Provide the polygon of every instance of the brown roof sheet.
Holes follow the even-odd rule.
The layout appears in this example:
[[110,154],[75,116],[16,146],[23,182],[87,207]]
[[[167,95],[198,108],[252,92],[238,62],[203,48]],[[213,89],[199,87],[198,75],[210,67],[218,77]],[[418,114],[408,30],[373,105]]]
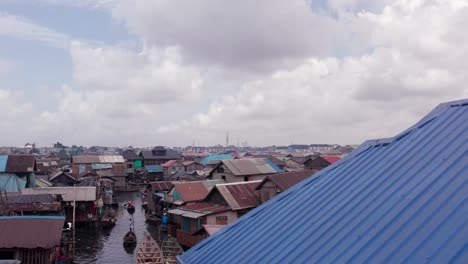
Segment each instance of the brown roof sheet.
[[259,158],[267,158],[274,164],[278,166],[284,166],[285,164],[285,162],[276,157],[272,155],[254,155],[254,157]]
[[205,198],[211,189],[202,182],[185,182],[181,183],[178,183],[174,185],[174,187],[181,197],[184,202],[199,201]]
[[0,217],[0,232],[1,236],[0,243],[0,248],[43,248],[47,249],[52,248],[60,244],[62,233],[62,229],[64,224],[65,218],[61,216],[14,216],[12,217],[8,216],[6,217]]
[[149,183],[153,192],[156,192],[167,191],[171,190],[173,186],[172,182],[168,181],[159,181],[155,182],[151,182]]
[[264,158],[249,158],[247,159],[242,159],[224,160],[220,161],[235,175],[239,176],[246,175],[250,175],[267,174],[278,173]]
[[223,184],[219,184],[214,187],[218,190],[225,200],[233,210],[236,210],[255,207],[261,204],[261,201],[259,196],[255,189],[255,187],[262,181],[253,181],[249,182],[243,182]]
[[260,189],[263,184],[267,181],[269,180],[276,184],[278,188],[282,191],[283,191],[289,188],[303,180],[308,177],[314,174],[314,171],[308,170],[303,170],[305,171],[289,172],[275,174],[267,176],[261,183],[257,185],[256,190]]
[[202,202],[199,202],[179,207],[179,209],[184,210],[202,213],[206,214],[210,214],[222,212],[229,210],[229,207],[228,207],[224,205],[210,203]]
[[100,163],[100,161],[99,156],[95,155],[96,156],[91,155],[88,155],[84,156],[73,156],[72,158],[72,162],[76,164],[85,164]]
[[8,158],[5,170],[5,172],[10,173],[21,173],[34,172],[35,168],[35,161],[36,159],[34,155],[8,155]]
[[[176,160],[170,160],[161,165],[164,167],[170,167],[175,164],[177,163],[181,163],[180,162]],[[179,164],[181,165],[183,164]]]

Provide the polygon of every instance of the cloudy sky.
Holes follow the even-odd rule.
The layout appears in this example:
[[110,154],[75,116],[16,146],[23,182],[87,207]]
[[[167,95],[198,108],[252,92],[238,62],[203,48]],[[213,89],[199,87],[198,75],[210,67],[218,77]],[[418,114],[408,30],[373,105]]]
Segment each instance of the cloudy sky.
[[244,0],[230,1],[208,0],[0,0],[0,146],[18,146],[32,141],[43,147],[59,141],[65,144],[127,146],[165,145],[169,146],[205,145],[223,144],[228,130],[232,144],[245,141],[256,146],[311,143],[358,144],[367,139],[393,136],[411,125],[441,102],[468,97],[468,36],[464,30],[468,22],[468,0],[406,0],[400,1],[378,0]]

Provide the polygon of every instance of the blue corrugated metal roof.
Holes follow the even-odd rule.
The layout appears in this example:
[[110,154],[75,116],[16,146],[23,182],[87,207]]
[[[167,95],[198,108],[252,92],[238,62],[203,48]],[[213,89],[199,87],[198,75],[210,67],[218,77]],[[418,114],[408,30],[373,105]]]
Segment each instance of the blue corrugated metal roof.
[[282,170],[277,167],[272,161],[267,158],[263,159],[277,172],[282,172]]
[[148,165],[144,167],[146,168],[144,169],[148,170],[146,171],[150,173],[157,172],[163,172],[163,167],[160,165]]
[[395,137],[388,139],[367,141],[345,158],[303,181],[242,217],[213,236],[206,239],[179,257],[182,263],[399,263],[420,263],[424,262],[441,263],[468,263],[468,99],[441,105],[414,126]]
[[8,158],[8,155],[0,155],[0,172],[5,172],[7,162]]
[[229,154],[213,154],[204,158],[201,162],[201,164],[205,166],[211,161],[229,160],[235,159]]

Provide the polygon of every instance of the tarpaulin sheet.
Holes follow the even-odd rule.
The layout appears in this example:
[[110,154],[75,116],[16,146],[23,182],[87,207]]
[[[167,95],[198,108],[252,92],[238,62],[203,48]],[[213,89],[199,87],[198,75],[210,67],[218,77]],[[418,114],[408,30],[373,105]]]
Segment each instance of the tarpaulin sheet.
[[22,179],[18,177],[14,174],[6,173],[0,173],[0,191],[13,192],[21,192],[22,189],[25,188],[26,184],[26,177]]

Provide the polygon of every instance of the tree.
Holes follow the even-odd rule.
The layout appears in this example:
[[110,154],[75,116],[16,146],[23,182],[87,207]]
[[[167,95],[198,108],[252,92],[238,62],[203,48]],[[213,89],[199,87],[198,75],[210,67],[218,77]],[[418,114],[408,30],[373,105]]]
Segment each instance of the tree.
[[62,149],[66,147],[62,144],[63,143],[58,142],[54,144],[54,148],[61,148]]
[[97,147],[93,146],[88,149],[92,152],[97,152]]
[[31,148],[30,154],[40,154],[40,151],[38,149],[34,148],[32,150]]

